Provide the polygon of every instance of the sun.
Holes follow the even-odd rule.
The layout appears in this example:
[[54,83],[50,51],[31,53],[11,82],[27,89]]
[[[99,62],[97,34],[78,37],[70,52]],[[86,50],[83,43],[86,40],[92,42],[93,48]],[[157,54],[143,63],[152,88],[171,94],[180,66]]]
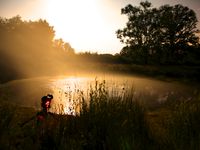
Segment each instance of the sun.
[[106,26],[101,13],[100,8],[98,4],[98,0],[48,0],[47,7],[47,15],[46,17],[48,21],[49,22],[53,25],[55,30],[56,30],[56,37],[60,37],[69,42],[78,49],[85,48],[89,48],[88,45],[91,45],[92,48],[96,45],[98,45],[103,36],[105,36]]

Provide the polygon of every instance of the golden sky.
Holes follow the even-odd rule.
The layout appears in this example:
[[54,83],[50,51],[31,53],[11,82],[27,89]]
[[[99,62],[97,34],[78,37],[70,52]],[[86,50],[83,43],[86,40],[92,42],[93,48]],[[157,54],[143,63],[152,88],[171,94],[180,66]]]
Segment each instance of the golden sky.
[[[38,20],[39,18],[46,19],[54,29],[56,32],[56,38],[62,38],[64,41],[69,42],[76,52],[84,51],[88,51],[102,53],[110,53],[114,54],[119,52],[123,46],[120,42],[116,37],[115,31],[119,29],[124,27],[127,20],[126,16],[121,15],[121,8],[125,7],[129,3],[133,5],[139,5],[140,0],[0,0],[0,16],[9,18],[14,16],[19,15],[24,19],[29,20]],[[200,0],[150,0],[155,7],[166,4],[175,4],[180,3],[192,9],[197,13],[197,17],[199,18],[200,10]],[[199,23],[198,26],[199,29]]]

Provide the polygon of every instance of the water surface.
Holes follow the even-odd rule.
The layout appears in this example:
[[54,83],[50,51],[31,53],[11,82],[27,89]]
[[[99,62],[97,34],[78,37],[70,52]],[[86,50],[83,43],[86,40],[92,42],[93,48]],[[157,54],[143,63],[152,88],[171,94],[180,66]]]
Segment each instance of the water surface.
[[34,78],[18,80],[13,81],[0,85],[0,94],[9,101],[16,103],[20,105],[31,107],[38,109],[40,108],[40,103],[41,97],[49,93],[53,93],[54,97],[51,110],[53,112],[61,113],[74,114],[79,110],[79,104],[82,98],[89,99],[89,93],[92,87],[94,88],[96,82],[101,83],[105,81],[105,85],[107,90],[109,91],[109,95],[115,95],[122,96],[125,91],[130,91],[134,95],[135,99],[143,100],[146,103],[161,103],[169,99],[188,99],[188,100],[192,99],[193,95],[199,91],[198,87],[193,87],[186,85],[174,82],[166,82],[153,79],[133,76],[123,75],[101,75],[97,76],[70,76],[48,77]]

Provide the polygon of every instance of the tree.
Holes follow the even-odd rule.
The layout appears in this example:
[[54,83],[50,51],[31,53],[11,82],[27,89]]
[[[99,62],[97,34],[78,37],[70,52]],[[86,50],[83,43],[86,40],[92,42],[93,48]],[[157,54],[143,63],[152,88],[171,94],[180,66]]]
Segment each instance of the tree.
[[138,7],[134,7],[131,5],[126,6],[126,7],[121,10],[121,13],[124,14],[128,15],[128,17],[129,21],[127,22],[126,27],[122,30],[118,30],[117,33],[117,37],[121,39],[121,42],[126,44],[126,48],[123,49],[122,53],[126,54],[124,55],[128,55],[135,56],[140,58],[138,59],[142,59],[144,58],[143,62],[146,64],[148,63],[148,56],[149,54],[148,49],[150,48],[151,40],[151,31],[152,27],[151,18],[151,3],[147,2],[141,2],[140,5],[142,6]]
[[60,52],[63,52],[67,54],[68,55],[74,55],[75,54],[75,50],[73,49],[69,43],[65,42],[61,39],[55,39],[53,43],[54,48]]
[[[52,26],[45,20],[40,19],[36,21],[23,21],[20,16],[16,16],[8,19],[0,17],[0,72],[3,72],[0,76],[0,82],[20,77],[38,75],[44,75],[56,73],[62,69],[62,66],[66,66],[65,65],[67,54],[71,54],[75,52],[68,43],[64,43],[63,41],[59,43],[54,41],[55,36],[55,32]],[[55,44],[57,44],[56,46],[60,48],[60,44],[63,51],[59,51],[55,48]]]
[[196,28],[197,20],[195,12],[187,7],[180,5],[171,6],[167,5],[161,6],[159,9],[151,7],[151,3],[147,1],[141,2],[139,7],[128,5],[120,11],[124,14],[128,16],[128,21],[125,28],[116,32],[117,36],[124,45],[126,46],[122,49],[121,54],[135,62],[143,63],[147,64],[153,61],[157,63],[175,63],[174,59],[184,60],[183,57],[185,57],[186,51],[197,45],[200,42],[196,34],[198,31]]
[[197,46],[199,42],[199,37],[195,34],[199,32],[196,28],[197,20],[195,12],[187,7],[185,7],[179,4],[174,6],[165,5],[161,7],[160,7],[159,11],[160,19],[159,17],[160,23],[160,35],[162,35],[160,39],[160,44],[164,46],[165,48],[166,60],[167,58],[168,63],[175,63],[174,60],[182,61],[180,60],[183,59],[185,54],[187,54],[190,49]]

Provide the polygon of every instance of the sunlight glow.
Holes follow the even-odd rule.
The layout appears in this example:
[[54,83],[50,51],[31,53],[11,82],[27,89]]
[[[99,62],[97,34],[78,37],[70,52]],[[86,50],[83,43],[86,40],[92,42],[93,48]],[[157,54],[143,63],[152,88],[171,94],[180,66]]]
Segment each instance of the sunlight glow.
[[58,114],[62,114],[75,115],[79,114],[80,110],[80,106],[83,94],[82,94],[84,90],[84,94],[86,91],[85,91],[88,85],[87,82],[90,79],[86,78],[80,77],[79,78],[75,77],[70,77],[62,79],[56,80],[49,86],[52,88],[54,97],[53,106],[53,108],[51,108],[51,111]]
[[[141,0],[76,0],[0,0],[0,15],[4,17],[10,18],[14,16],[19,15],[25,20],[31,20],[46,19],[49,24],[54,27],[56,38],[62,38],[66,42],[70,43],[70,44],[75,50],[75,52],[81,52],[88,51],[102,53],[110,53],[114,54],[119,52],[126,45],[121,44],[119,39],[117,39],[115,32],[119,29],[123,29],[127,21],[126,15],[121,15],[121,8],[125,7],[127,4],[138,5]],[[199,5],[199,1],[195,0],[191,1],[185,0],[165,0],[161,1],[151,0],[153,6],[158,7],[162,5],[167,4],[173,5],[177,3],[177,2],[195,10],[197,14],[198,20],[200,16]],[[198,23],[196,27],[200,28],[200,23]]]
[[[0,14],[4,16],[9,18],[14,16],[19,15],[26,20],[32,20],[45,19],[50,25],[54,27],[56,38],[62,38],[66,42],[70,43],[70,44],[75,50],[75,52],[84,52],[86,51],[102,53],[109,53],[114,54],[119,52],[123,46],[117,38],[115,32],[119,29],[123,27],[125,23],[127,18],[119,13],[122,6],[121,1],[95,0],[36,0],[32,1],[26,0],[9,0],[3,4],[0,0]],[[2,3],[5,7],[1,6]]]
[[98,6],[96,5],[95,0],[88,0],[84,1],[76,0],[71,1],[67,0],[61,0],[57,1],[53,0],[49,0],[48,5],[48,10],[47,17],[50,23],[51,21],[54,25],[56,29],[56,36],[58,37],[62,37],[73,45],[76,45],[76,49],[80,49],[84,47],[86,48],[86,44],[90,42],[92,46],[95,42],[96,40],[91,41],[92,39],[104,36],[104,32],[101,31],[105,29],[105,28],[101,20],[102,19],[98,10]]
[[[56,38],[62,38],[66,41],[69,42],[76,51],[91,51],[95,50],[101,53],[101,49],[105,51],[113,50],[113,47],[116,47],[116,50],[120,51],[120,47],[117,43],[119,43],[117,37],[115,43],[110,39],[116,38],[115,32],[118,28],[112,27],[117,23],[110,24],[108,20],[105,19],[106,10],[102,9],[104,8],[103,3],[98,0],[47,0],[47,12],[46,16],[48,21],[55,27],[56,33]],[[111,53],[115,53],[118,51],[110,52]],[[110,10],[110,14],[112,14],[112,10]],[[105,50],[106,46],[107,50]]]

